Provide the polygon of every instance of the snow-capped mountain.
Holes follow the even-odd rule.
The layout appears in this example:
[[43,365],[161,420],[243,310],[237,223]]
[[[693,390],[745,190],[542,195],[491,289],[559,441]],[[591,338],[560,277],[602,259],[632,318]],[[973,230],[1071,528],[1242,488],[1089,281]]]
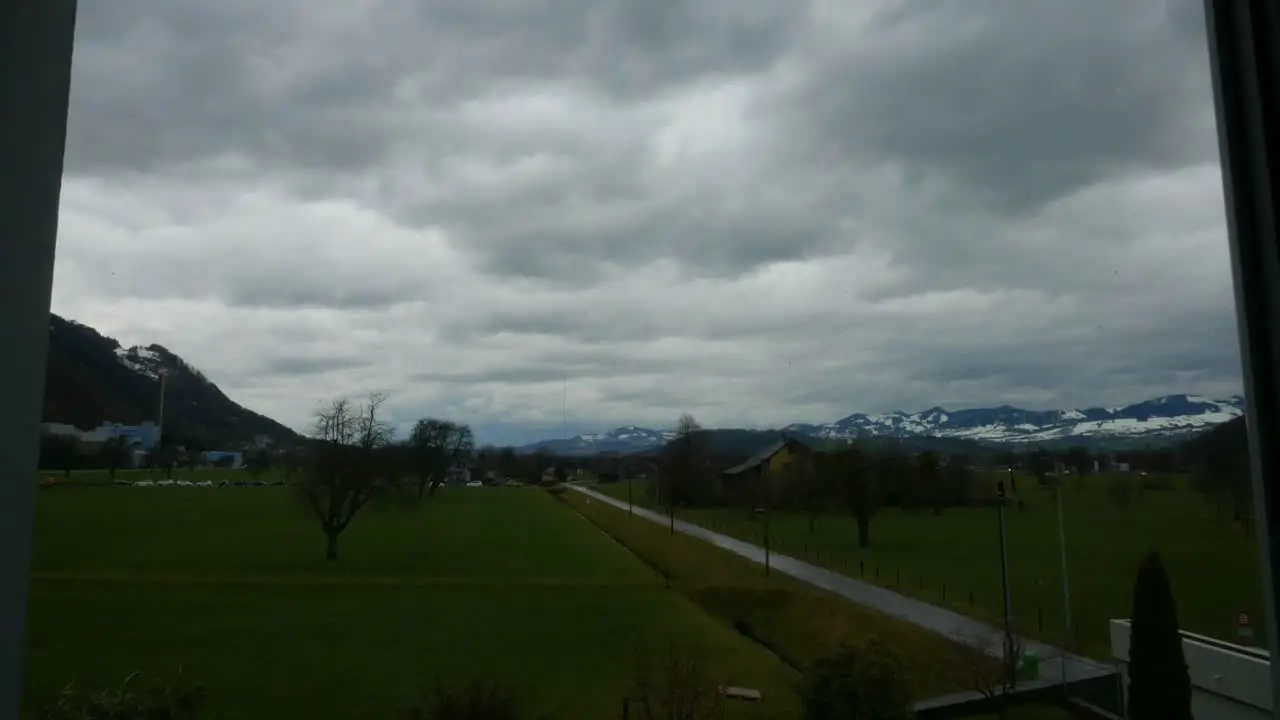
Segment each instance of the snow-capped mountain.
[[291,442],[299,438],[293,430],[236,403],[197,369],[161,345],[126,347],[88,326],[50,314],[43,422],[75,425],[82,429],[96,428],[105,421],[130,425],[157,418],[160,395],[160,373],[163,369],[167,377],[164,402],[166,435],[213,444],[231,444],[250,441],[262,434],[279,442]]
[[[1173,439],[1207,429],[1243,415],[1244,398],[1236,396],[1218,400],[1183,394],[1162,397],[1120,407],[1033,411],[1009,406],[955,410],[936,407],[917,413],[854,414],[827,424],[791,424],[783,430],[812,438],[836,440],[881,437],[930,437],[969,440],[985,443],[1053,443],[1075,440],[1083,442]],[[524,447],[528,453],[540,448],[563,454],[590,454],[602,452],[635,452],[663,444],[673,436],[672,432],[629,426],[603,433],[579,435],[567,440],[547,440]]]
[[1204,430],[1242,415],[1244,400],[1238,396],[1217,400],[1191,395],[1171,395],[1120,407],[1031,411],[1009,406],[951,411],[938,407],[917,413],[894,412],[880,415],[854,414],[834,422],[821,425],[795,424],[786,429],[822,438],[839,439],[886,436],[890,437],[929,436],[965,439],[995,443],[1052,441],[1073,438],[1100,438],[1168,437]]
[[662,445],[674,438],[674,431],[656,430],[634,426],[624,426],[605,432],[579,435],[566,439],[553,439],[540,441],[523,447],[522,451],[531,453],[541,449],[563,455],[581,455],[609,452],[626,453],[637,452]]

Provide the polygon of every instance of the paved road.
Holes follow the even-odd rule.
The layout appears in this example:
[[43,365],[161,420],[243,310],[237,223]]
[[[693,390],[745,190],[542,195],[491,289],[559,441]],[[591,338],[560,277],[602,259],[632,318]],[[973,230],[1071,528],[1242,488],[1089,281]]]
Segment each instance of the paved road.
[[[1001,630],[977,620],[790,557],[770,552],[770,568],[835,593],[859,604],[870,607],[923,628],[963,642],[982,642],[997,656],[1002,654]],[[1060,682],[1062,678],[1062,662],[1066,663],[1067,678],[1070,682],[1095,678],[1117,672],[1114,667],[1086,658],[1066,653],[1060,649],[1026,638],[1024,645],[1027,651],[1034,652],[1040,660],[1040,677],[1046,682]],[[701,539],[760,564],[764,563],[764,548],[677,519],[674,524],[677,531]],[[623,509],[627,509],[627,503],[581,486],[569,485],[571,489]],[[668,516],[633,506],[635,515],[666,525],[670,522]]]

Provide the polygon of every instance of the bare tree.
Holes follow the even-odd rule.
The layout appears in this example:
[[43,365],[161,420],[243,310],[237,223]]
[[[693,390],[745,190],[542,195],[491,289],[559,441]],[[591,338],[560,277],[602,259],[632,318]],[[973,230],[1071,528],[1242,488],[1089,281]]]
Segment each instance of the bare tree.
[[270,456],[266,450],[260,448],[251,451],[245,458],[245,467],[255,481],[260,479],[263,473],[270,469],[271,465],[271,460]]
[[997,632],[988,637],[980,636],[963,637],[955,645],[958,662],[951,664],[957,674],[955,680],[963,686],[982,695],[992,701],[1000,718],[1006,718],[1008,710],[1007,694],[1016,688],[1018,670],[1025,653],[1024,641],[1015,633]]
[[872,519],[883,503],[883,487],[867,456],[856,443],[851,443],[846,447],[817,456],[817,471],[835,491],[842,502],[856,519],[860,548],[867,548],[871,546],[870,524]]
[[943,471],[937,455],[932,452],[927,451],[920,454],[916,462],[916,471],[921,491],[924,498],[931,507],[935,515],[942,515],[944,510]]
[[661,451],[659,481],[665,486],[661,488],[661,495],[668,505],[675,506],[687,503],[698,503],[711,500],[715,492],[714,475],[709,466],[710,446],[708,434],[690,414],[682,414],[676,423],[675,436]]
[[808,518],[808,533],[814,533],[817,521],[828,508],[832,499],[832,490],[824,477],[817,472],[811,457],[803,456],[794,459],[783,468],[779,482],[781,486],[779,490],[788,505],[802,510]]
[[423,418],[416,422],[410,434],[409,443],[414,473],[418,482],[417,490],[419,499],[433,495],[437,487],[443,482],[448,471],[456,462],[467,457],[473,449],[474,439],[471,428],[467,425],[434,418]]
[[200,463],[203,457],[203,448],[200,443],[192,441],[185,446],[185,452],[183,457],[183,461],[189,473],[193,473]]
[[318,520],[327,541],[325,558],[329,561],[337,560],[338,538],[362,508],[375,498],[399,485],[400,476],[389,447],[393,432],[391,427],[379,419],[378,413],[386,395],[372,394],[364,404],[357,405],[345,398],[334,401],[328,409],[318,412],[315,417],[314,443],[302,461],[297,489]]
[[102,446],[99,452],[99,460],[106,469],[111,480],[115,480],[117,470],[122,467],[126,467],[131,464],[131,452],[123,438],[109,438]]
[[637,651],[633,680],[625,702],[637,713],[640,720],[710,720],[723,714],[723,700],[719,690],[719,683],[709,675],[697,656],[687,648],[670,639],[664,649],[641,648]]
[[1107,487],[1108,495],[1115,506],[1122,512],[1127,511],[1131,504],[1134,496],[1134,490],[1132,482],[1126,477],[1119,477],[1109,481]]

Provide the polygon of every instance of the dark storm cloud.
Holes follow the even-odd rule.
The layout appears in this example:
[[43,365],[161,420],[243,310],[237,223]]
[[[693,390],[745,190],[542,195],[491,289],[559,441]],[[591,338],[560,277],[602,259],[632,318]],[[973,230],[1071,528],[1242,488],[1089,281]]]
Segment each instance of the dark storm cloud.
[[[834,419],[850,412],[998,403],[1082,405],[1139,399],[1145,392],[1217,391],[1238,378],[1202,20],[1193,0],[975,2],[510,0],[352,3],[120,0],[82,4],[72,102],[57,301],[122,332],[180,348],[232,372],[235,386],[302,419],[318,395],[396,389],[395,416],[452,415],[486,428],[555,426],[562,377],[575,379],[576,416],[584,423],[669,422],[685,408],[712,424]],[[285,354],[279,348],[300,316],[307,326]]]
[[888,161],[966,188],[979,203],[1004,211],[1023,212],[1092,182],[1128,172],[1172,169],[1217,159],[1211,137],[1188,143],[1187,132],[1211,118],[1206,49],[1198,4],[1189,2],[1062,2],[976,3],[959,0],[898,4],[878,17],[845,55],[809,76],[803,92],[782,110],[805,129],[803,147],[812,162]]
[[[801,4],[753,0],[670,1],[658,3],[623,0],[541,0],[530,2],[464,3],[421,2],[418,12],[421,25],[439,33],[449,50],[461,51],[463,58],[472,59],[459,80],[500,76],[512,81],[571,77],[582,78],[594,91],[621,100],[650,95],[710,74],[752,72],[767,66],[787,48]],[[466,38],[468,45],[454,38]]]
[[[273,3],[174,1],[159,11],[152,0],[85,3],[78,22],[75,107],[68,125],[71,169],[128,168],[146,170],[235,150],[284,167],[345,170],[374,165],[385,155],[402,121],[375,112],[395,105],[398,87],[443,108],[492,89],[519,87],[520,83],[569,80],[621,101],[652,95],[711,74],[749,72],[767,64],[786,47],[788,29],[797,17],[787,4],[772,2],[667,2],[658,4],[615,1],[444,3],[363,3],[345,8],[288,0]],[[431,132],[422,132],[420,142],[432,143]]]

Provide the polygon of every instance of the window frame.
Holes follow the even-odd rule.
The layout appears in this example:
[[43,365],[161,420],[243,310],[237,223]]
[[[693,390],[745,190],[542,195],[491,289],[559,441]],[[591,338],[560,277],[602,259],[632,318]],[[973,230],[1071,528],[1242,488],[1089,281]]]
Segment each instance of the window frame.
[[[1251,474],[1257,520],[1267,621],[1267,645],[1277,660],[1280,587],[1280,538],[1272,529],[1272,521],[1280,521],[1280,444],[1264,440],[1280,437],[1280,244],[1276,235],[1280,185],[1280,4],[1271,0],[1204,0],[1208,45],[1213,88],[1246,405]],[[1280,663],[1271,662],[1273,711],[1280,718]]]
[[[0,184],[0,226],[9,236],[0,240],[0,347],[27,350],[0,354],[0,436],[0,540],[0,663],[0,720],[17,717],[21,686],[27,592],[36,492],[35,474],[38,468],[38,438],[43,392],[59,194],[62,175],[76,0],[40,0],[0,4],[0,128]],[[1280,553],[1269,520],[1280,517],[1280,443],[1262,443],[1259,439],[1280,437],[1280,248],[1277,242],[1277,191],[1280,181],[1280,4],[1267,0],[1204,0],[1219,138],[1245,390],[1253,483],[1256,502],[1268,620],[1267,641],[1274,657],[1278,657],[1276,624]],[[1280,718],[1280,664],[1272,663],[1274,706]]]

